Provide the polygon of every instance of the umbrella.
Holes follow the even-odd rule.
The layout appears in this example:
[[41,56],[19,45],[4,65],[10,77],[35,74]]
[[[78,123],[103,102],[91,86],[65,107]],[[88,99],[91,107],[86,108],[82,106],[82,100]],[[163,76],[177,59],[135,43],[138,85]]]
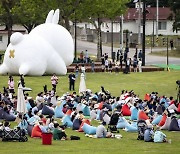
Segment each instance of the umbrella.
[[81,73],[80,81],[79,92],[79,93],[87,91],[86,90],[85,76],[84,73]]
[[27,111],[27,110],[26,106],[23,92],[23,88],[21,84],[20,84],[18,88],[18,92],[17,105],[17,112],[24,113],[28,112]]

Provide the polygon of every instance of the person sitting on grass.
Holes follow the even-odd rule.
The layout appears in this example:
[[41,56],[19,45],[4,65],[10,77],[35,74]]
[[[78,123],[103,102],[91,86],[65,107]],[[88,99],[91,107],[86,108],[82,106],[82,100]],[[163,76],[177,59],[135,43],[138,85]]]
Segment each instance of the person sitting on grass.
[[154,139],[155,144],[156,143],[160,143],[167,142],[167,140],[166,136],[163,132],[162,133],[158,127],[156,131],[155,130]]
[[7,121],[5,121],[4,124],[4,129],[7,131],[11,131],[12,129],[10,127],[10,123]]
[[66,136],[65,130],[64,130],[60,128],[58,123],[54,123],[53,137],[54,140],[67,140],[67,134]]
[[152,142],[155,140],[153,138],[154,134],[153,130],[153,126],[151,124],[147,126],[147,128],[144,133],[144,141],[147,142]]
[[96,137],[99,138],[108,138],[112,137],[112,133],[111,132],[107,132],[107,131],[104,125],[106,125],[106,122],[102,122],[102,124],[97,127],[96,133]]

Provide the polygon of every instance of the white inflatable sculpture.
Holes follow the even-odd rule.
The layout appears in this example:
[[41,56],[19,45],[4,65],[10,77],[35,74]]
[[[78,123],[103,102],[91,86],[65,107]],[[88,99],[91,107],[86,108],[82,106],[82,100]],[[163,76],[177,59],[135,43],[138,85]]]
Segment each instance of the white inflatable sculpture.
[[69,32],[62,26],[58,25],[59,17],[59,10],[57,9],[54,14],[54,10],[51,10],[48,15],[45,23],[40,25],[33,29],[30,33],[26,35],[22,35],[21,33],[16,33],[12,34],[10,39],[10,43],[6,50],[3,63],[0,67],[0,74],[8,74],[6,73],[12,74],[35,75],[40,76],[44,74],[50,74],[55,73],[59,75],[63,75],[67,73],[67,68],[65,67],[69,65],[73,62],[74,52],[74,47],[73,40]]

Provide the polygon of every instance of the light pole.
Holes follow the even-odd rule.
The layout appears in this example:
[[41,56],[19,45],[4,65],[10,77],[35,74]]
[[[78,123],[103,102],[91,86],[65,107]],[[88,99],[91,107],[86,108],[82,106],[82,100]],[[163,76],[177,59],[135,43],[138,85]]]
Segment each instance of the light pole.
[[145,31],[146,17],[146,0],[143,0],[143,33],[142,46],[142,66],[145,66]]
[[156,39],[158,43],[158,31],[159,25],[158,27],[159,21],[159,0],[156,0]]
[[120,49],[123,50],[123,15],[121,15],[120,26],[120,41],[121,39],[120,44]]

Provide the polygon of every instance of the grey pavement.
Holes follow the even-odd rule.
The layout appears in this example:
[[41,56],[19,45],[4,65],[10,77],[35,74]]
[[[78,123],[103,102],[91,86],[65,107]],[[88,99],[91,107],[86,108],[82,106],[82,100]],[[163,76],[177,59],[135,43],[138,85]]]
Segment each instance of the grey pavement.
[[[79,51],[83,51],[88,50],[89,55],[90,54],[95,55],[97,54],[97,44],[95,43],[85,41],[77,40],[77,50]],[[166,64],[167,60],[167,58],[166,57],[150,55],[149,54],[151,51],[151,49],[149,48],[146,49],[145,57],[145,61],[147,65],[158,64]],[[179,64],[180,66],[180,58],[169,57],[169,64]],[[108,53],[110,57],[111,55],[111,47],[105,46],[101,47],[103,48],[103,53]],[[153,48],[152,52],[162,51],[162,49],[165,53],[167,49],[165,48]],[[130,51],[128,55],[129,57],[133,57],[134,53],[135,53],[135,49],[131,48],[130,47]],[[117,52],[118,48],[114,48],[113,52],[114,51]]]

